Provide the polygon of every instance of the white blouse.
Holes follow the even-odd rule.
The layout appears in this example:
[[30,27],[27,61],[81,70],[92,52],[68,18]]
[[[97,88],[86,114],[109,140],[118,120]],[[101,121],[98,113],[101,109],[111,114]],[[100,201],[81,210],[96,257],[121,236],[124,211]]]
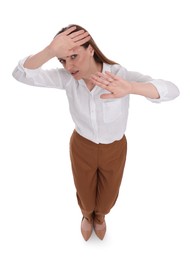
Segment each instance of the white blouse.
[[[23,67],[24,60],[23,58],[13,72],[13,77],[17,80],[23,83],[34,86],[55,88],[64,89],[66,92],[68,98],[70,111],[72,118],[75,124],[76,131],[82,136],[98,144],[99,143],[106,144],[111,143],[116,140],[120,140],[123,136],[125,132],[128,118],[129,99],[129,95],[122,98],[112,99],[101,99],[100,95],[107,92],[106,90],[96,86],[90,92],[83,80],[75,80],[74,77],[62,68],[47,70],[42,68],[34,69],[27,69]],[[160,97],[159,99],[147,99],[153,102],[159,103],[158,102],[171,100],[175,98],[179,95],[179,89],[171,82],[159,79],[153,79],[149,76],[143,75],[137,72],[128,71],[122,66],[117,64],[111,65],[104,63],[102,72],[109,71],[129,81],[144,82],[149,82],[153,84],[159,93]]]

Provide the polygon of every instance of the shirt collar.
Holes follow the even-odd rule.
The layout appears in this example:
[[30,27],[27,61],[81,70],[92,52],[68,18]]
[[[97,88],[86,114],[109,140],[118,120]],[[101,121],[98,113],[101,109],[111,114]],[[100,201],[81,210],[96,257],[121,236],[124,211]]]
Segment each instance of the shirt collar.
[[[102,72],[102,73],[106,73],[104,72],[107,71],[111,72],[111,65],[106,63],[103,63]],[[81,79],[77,82],[79,82],[79,84],[86,86],[86,85],[83,79]]]
[[106,63],[103,63],[102,73],[106,73],[104,72],[107,71],[111,72],[111,65]]

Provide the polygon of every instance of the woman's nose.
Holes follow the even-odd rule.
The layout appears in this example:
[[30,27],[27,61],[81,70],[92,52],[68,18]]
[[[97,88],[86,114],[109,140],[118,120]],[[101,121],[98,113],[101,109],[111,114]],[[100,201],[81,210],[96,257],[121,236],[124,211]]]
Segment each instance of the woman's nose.
[[66,70],[71,71],[72,67],[73,67],[73,63],[70,61],[66,61],[65,68]]

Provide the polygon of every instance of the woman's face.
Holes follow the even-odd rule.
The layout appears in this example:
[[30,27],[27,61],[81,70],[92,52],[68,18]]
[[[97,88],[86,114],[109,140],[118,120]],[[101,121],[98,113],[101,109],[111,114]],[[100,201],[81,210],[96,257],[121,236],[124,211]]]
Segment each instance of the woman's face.
[[77,80],[89,78],[92,73],[93,73],[92,68],[92,66],[94,63],[95,62],[93,56],[94,52],[93,48],[89,45],[86,49],[84,47],[80,46],[73,49],[73,51],[72,55],[65,57],[59,58],[59,60],[63,65],[65,69],[66,70]]

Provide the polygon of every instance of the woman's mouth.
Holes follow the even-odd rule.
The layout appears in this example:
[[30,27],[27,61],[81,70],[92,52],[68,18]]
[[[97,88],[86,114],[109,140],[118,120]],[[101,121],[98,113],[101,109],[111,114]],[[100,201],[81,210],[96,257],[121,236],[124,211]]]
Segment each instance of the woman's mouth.
[[71,71],[71,75],[74,77],[76,77],[79,72],[79,70],[76,71],[72,72]]

